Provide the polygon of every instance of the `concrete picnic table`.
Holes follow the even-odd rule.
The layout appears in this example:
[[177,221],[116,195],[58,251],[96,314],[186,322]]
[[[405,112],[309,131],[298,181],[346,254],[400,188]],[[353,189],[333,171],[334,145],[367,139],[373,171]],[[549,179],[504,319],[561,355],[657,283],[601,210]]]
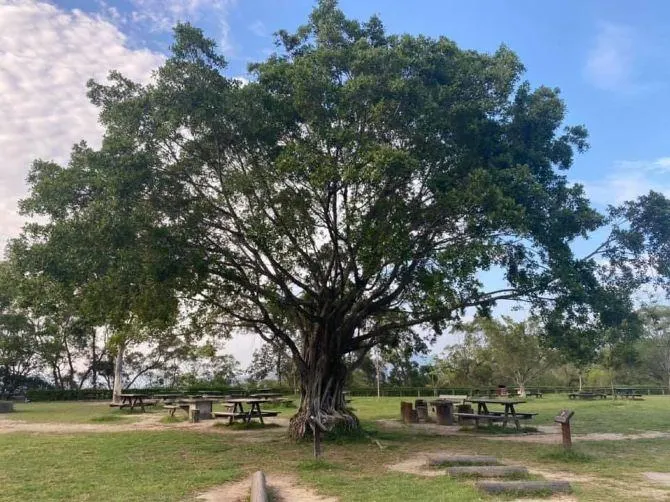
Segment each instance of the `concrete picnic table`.
[[[514,422],[517,430],[520,430],[520,420],[527,420],[532,418],[537,413],[516,413],[515,405],[526,403],[525,399],[503,398],[469,398],[464,401],[477,404],[477,413],[456,413],[455,416],[466,418],[473,418],[477,427],[480,419],[489,421],[489,423],[493,421],[501,421],[504,428],[510,420]],[[504,406],[504,412],[491,412],[488,408],[487,404],[496,404]]]
[[188,412],[192,409],[198,410],[200,419],[208,419],[213,417],[212,409],[215,399],[201,398],[185,398],[176,400],[176,405]]
[[[234,419],[235,420],[241,419],[243,422],[248,423],[254,418],[258,418],[261,424],[264,424],[263,417],[277,416],[280,412],[263,412],[260,407],[260,404],[270,402],[266,399],[252,398],[232,398],[226,400],[225,405],[232,405],[232,411],[216,412],[212,413],[216,417],[228,418],[231,425]],[[244,404],[249,404],[251,408],[247,411],[244,411]]]
[[[146,394],[124,393],[118,395],[121,399],[121,404],[117,406],[121,409],[129,407],[132,412],[135,407],[140,407],[143,413],[145,411],[145,405],[144,400],[150,398],[150,396]],[[113,402],[112,405],[116,405]]]

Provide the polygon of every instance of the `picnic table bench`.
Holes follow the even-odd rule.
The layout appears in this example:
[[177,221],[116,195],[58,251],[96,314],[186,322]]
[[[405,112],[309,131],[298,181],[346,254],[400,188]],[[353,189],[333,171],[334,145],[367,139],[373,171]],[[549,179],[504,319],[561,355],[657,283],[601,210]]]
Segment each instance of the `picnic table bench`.
[[636,400],[642,400],[643,398],[641,393],[634,389],[630,388],[614,388],[614,397],[617,398],[617,397],[622,398]]
[[[470,419],[475,421],[476,428],[481,420],[489,423],[496,422],[502,422],[502,426],[505,427],[509,421],[514,421],[517,430],[520,430],[520,420],[531,420],[538,413],[516,412],[515,405],[525,403],[525,400],[517,399],[502,399],[480,398],[469,398],[466,401],[477,405],[477,412],[458,412],[453,414],[460,419]],[[499,404],[504,406],[504,412],[493,412],[489,411],[487,404]]]
[[567,394],[570,399],[596,399],[594,398],[607,399],[607,394],[599,392],[575,392]]
[[536,397],[541,398],[543,397],[543,393],[539,391],[537,391],[527,390],[525,393],[526,396],[531,397]]
[[140,407],[143,413],[145,410],[145,406],[151,406],[156,404],[156,401],[149,400],[150,396],[145,394],[131,394],[123,393],[118,395],[121,399],[121,403],[117,403],[113,402],[108,406],[113,407],[118,407],[119,409],[128,408],[133,411],[135,407]]
[[[263,417],[277,417],[280,412],[276,411],[262,411],[259,404],[268,402],[267,400],[255,398],[235,398],[229,400],[225,403],[228,407],[228,411],[218,412],[212,412],[213,416],[217,418],[228,418],[231,425],[234,420],[241,420],[246,423],[250,423],[253,418],[258,418],[261,424],[264,424]],[[250,406],[249,410],[245,412],[243,405],[248,403]]]

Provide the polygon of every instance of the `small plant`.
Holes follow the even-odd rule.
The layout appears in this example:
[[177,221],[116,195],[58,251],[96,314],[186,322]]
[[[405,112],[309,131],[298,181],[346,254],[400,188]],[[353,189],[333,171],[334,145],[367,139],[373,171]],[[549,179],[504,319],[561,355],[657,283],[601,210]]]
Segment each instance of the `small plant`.
[[165,416],[160,419],[160,423],[168,424],[173,423],[178,423],[186,421],[186,417],[180,417],[172,415],[168,415],[166,416]]
[[101,423],[110,422],[116,422],[124,420],[125,417],[121,415],[117,414],[110,414],[92,418],[89,420],[92,422],[103,422]]
[[305,472],[321,471],[326,470],[328,471],[341,468],[337,465],[321,459],[312,459],[298,462],[298,470]]
[[594,457],[577,449],[555,448],[551,450],[540,454],[540,458],[547,460],[550,460],[558,462],[573,463],[588,463],[593,461]]

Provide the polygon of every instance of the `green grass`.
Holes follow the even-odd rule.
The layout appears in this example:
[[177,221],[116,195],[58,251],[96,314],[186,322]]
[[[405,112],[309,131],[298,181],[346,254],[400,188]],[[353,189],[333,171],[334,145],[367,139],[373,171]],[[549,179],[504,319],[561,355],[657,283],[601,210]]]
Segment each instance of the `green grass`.
[[118,422],[125,421],[126,417],[122,416],[118,414],[111,414],[109,415],[103,415],[96,417],[91,418],[90,421],[93,422],[99,423],[114,422]]
[[[133,420],[142,414],[138,411],[131,412],[110,407],[108,402],[51,402],[19,403],[15,404],[15,411],[8,419],[39,423],[85,423],[93,421],[98,422],[113,422],[118,420],[102,418],[112,416]],[[148,413],[159,413],[163,411],[151,407],[146,408]]]
[[[583,441],[578,434],[594,432],[638,432],[643,430],[670,431],[670,398],[648,398],[643,401],[572,401],[556,396],[548,396],[543,399],[531,399],[517,408],[521,411],[538,412],[533,426],[553,424],[553,417],[563,408],[574,409],[573,428],[574,450],[566,452],[554,445],[513,441],[508,434],[515,431],[511,428],[497,439],[481,433],[446,437],[417,432],[411,428],[382,430],[375,420],[398,418],[400,398],[353,398],[364,428],[362,433],[353,437],[339,434],[324,439],[322,460],[313,462],[311,441],[292,442],[280,433],[255,425],[248,428],[238,424],[230,427],[236,434],[227,434],[230,426],[224,425],[206,433],[186,427],[174,431],[164,409],[152,410],[161,416],[164,430],[67,434],[12,433],[0,435],[0,500],[73,501],[111,500],[173,501],[192,500],[195,494],[207,488],[246,476],[259,469],[271,473],[290,474],[324,495],[336,496],[342,501],[461,501],[496,500],[475,490],[473,480],[453,480],[443,476],[428,478],[389,471],[387,466],[430,451],[449,451],[454,453],[492,455],[505,462],[512,462],[549,472],[565,472],[597,478],[597,482],[578,482],[575,487],[579,501],[646,500],[638,487],[644,484],[643,471],[667,471],[670,464],[670,438],[617,441]],[[30,403],[17,405],[17,412],[0,419],[45,422],[118,424],[134,420],[139,414],[112,409],[105,403]],[[293,409],[282,409],[281,417],[290,418]]]
[[182,414],[178,416],[176,414],[174,415],[166,415],[159,420],[161,424],[162,423],[165,424],[180,423],[184,422],[188,420],[188,418]]
[[556,448],[541,455],[541,458],[551,460],[551,461],[573,463],[588,463],[593,461],[594,457],[578,449],[573,448],[571,449],[566,449],[562,447],[556,447]]
[[218,436],[171,432],[150,433],[121,433],[62,435],[34,435],[14,434],[2,436],[3,446],[0,450],[0,500],[10,501],[23,499],[37,501],[91,501],[96,500],[117,501],[180,500],[195,490],[227,481],[239,476],[240,472],[231,453],[232,447]]

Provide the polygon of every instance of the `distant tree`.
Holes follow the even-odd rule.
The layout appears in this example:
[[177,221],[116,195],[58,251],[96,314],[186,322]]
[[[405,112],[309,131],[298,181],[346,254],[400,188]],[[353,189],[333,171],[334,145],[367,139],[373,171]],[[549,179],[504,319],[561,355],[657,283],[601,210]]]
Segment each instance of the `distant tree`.
[[180,385],[185,386],[201,384],[224,386],[228,386],[237,382],[241,371],[239,362],[231,354],[218,354],[215,346],[208,344],[193,351],[188,364],[189,369],[180,376]]
[[649,375],[670,388],[670,307],[661,305],[646,308],[641,312],[644,328],[644,334],[640,346],[641,360]]
[[254,381],[261,381],[273,376],[277,379],[278,385],[287,384],[295,387],[297,376],[297,367],[294,363],[290,349],[284,344],[279,341],[267,342],[253,353],[251,362],[247,370],[250,379]]
[[26,382],[29,376],[34,376],[35,371],[39,368],[39,359],[35,349],[37,345],[34,326],[30,319],[23,314],[20,309],[16,309],[15,298],[15,284],[13,275],[8,262],[0,262],[0,399],[11,396],[15,390]]
[[484,338],[481,333],[473,331],[466,331],[462,333],[463,339],[461,343],[454,344],[446,347],[444,351],[444,355],[438,362],[447,384],[458,387],[471,387],[490,386],[493,380],[492,356]]
[[420,371],[420,365],[415,356],[426,355],[429,351],[428,346],[422,338],[413,331],[406,331],[396,335],[396,338],[391,340],[389,344],[380,350],[381,359],[385,364],[388,377],[388,382],[394,385],[407,387],[418,386],[422,386],[426,384],[426,375]]
[[542,346],[541,327],[537,319],[530,319],[526,321],[516,322],[512,318],[503,316],[500,320],[488,318],[479,318],[463,326],[466,331],[481,333],[486,340],[494,372],[502,379],[513,382],[518,388],[521,395],[525,395],[526,386],[538,377],[557,361],[557,354],[555,350],[547,349]]

